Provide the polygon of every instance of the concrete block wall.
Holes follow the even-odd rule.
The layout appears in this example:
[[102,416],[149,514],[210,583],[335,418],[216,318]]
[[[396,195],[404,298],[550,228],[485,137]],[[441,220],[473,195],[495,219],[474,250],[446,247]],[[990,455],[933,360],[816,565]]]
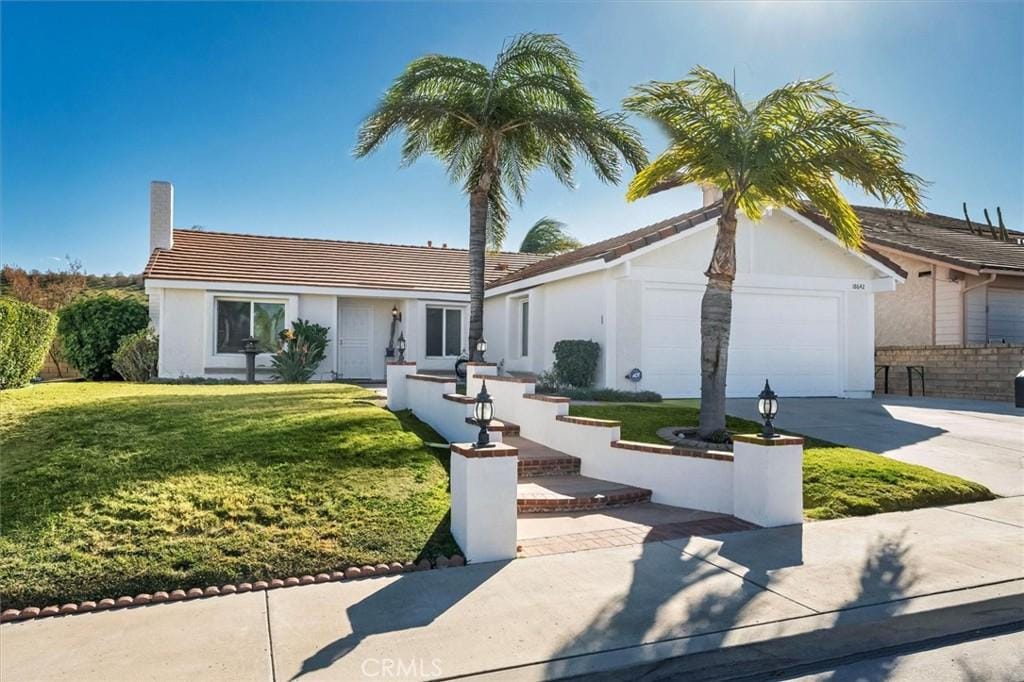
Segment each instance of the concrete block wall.
[[[876,366],[890,364],[889,393],[897,395],[908,395],[906,365],[916,365],[925,367],[925,396],[940,397],[1012,401],[1014,377],[1024,368],[1024,345],[969,344],[952,346],[927,346],[877,347],[875,354]],[[877,396],[884,395],[884,375],[880,370],[876,375],[875,392]],[[914,394],[920,396],[920,380],[914,376]]]

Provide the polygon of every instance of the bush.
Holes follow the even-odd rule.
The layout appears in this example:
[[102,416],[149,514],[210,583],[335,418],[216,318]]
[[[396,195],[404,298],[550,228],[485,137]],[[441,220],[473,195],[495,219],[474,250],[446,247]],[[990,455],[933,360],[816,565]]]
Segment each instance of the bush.
[[282,347],[272,358],[272,364],[277,372],[275,377],[285,383],[305,383],[312,377],[321,361],[326,357],[326,349],[329,328],[299,319],[293,322],[292,329],[286,329],[281,333]]
[[113,356],[123,338],[146,328],[149,321],[147,306],[139,300],[103,294],[78,298],[61,310],[58,328],[64,356],[87,379],[109,379],[117,376],[113,366]]
[[139,331],[124,337],[113,356],[113,369],[126,380],[132,382],[145,382],[157,376],[158,350],[158,338],[148,327]]
[[30,304],[8,299],[0,299],[0,389],[18,388],[27,385],[39,372],[56,333],[57,319],[55,315]]
[[595,379],[598,360],[600,355],[600,346],[597,342],[586,340],[559,340],[554,346],[555,361],[552,371],[556,385],[583,388],[588,388],[593,385]]
[[539,378],[535,388],[538,393],[558,394],[575,400],[588,401],[615,402],[661,402],[663,398],[659,393],[652,391],[634,391],[602,388],[596,389],[572,387],[566,387],[558,388],[548,384],[539,383]]

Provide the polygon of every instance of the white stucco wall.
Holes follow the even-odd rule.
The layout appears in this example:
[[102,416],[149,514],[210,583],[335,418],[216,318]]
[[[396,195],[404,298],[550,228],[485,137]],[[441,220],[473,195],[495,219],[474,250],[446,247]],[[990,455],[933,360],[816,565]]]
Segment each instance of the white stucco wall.
[[[395,338],[404,331],[408,343],[407,359],[420,362],[422,369],[454,369],[454,358],[425,358],[425,313],[427,305],[443,305],[463,308],[462,338],[464,347],[468,331],[468,304],[441,301],[380,297],[341,297],[331,294],[231,291],[227,289],[150,287],[151,317],[160,337],[160,376],[166,378],[190,377],[241,378],[244,374],[244,354],[214,354],[214,301],[219,296],[279,300],[285,303],[287,323],[300,318],[325,326],[330,330],[327,353],[315,376],[314,380],[329,380],[340,367],[340,305],[364,306],[370,310],[369,351],[370,379],[383,380],[386,374],[386,359],[384,351],[389,342],[392,307],[398,307],[404,318],[397,326]],[[257,368],[269,368],[269,356],[260,355],[257,360]],[[268,372],[260,372],[260,379],[269,377]]]
[[[737,234],[737,272],[729,375],[734,395],[747,395],[754,387],[754,378],[774,374],[800,373],[809,356],[816,356],[822,375],[819,381],[793,382],[793,394],[867,396],[873,388],[874,293],[892,286],[892,280],[852,252],[779,210],[756,223],[741,217]],[[672,237],[618,261],[610,268],[561,280],[539,284],[530,289],[492,296],[488,303],[490,333],[504,339],[501,351],[509,368],[537,370],[551,367],[551,345],[560,338],[592,338],[603,345],[598,385],[632,389],[624,375],[635,366],[646,372],[661,361],[674,366],[682,356],[692,368],[680,370],[693,376],[676,388],[675,395],[696,395],[699,384],[699,305],[706,281],[705,275],[716,233],[712,225]],[[545,348],[543,367],[509,356],[516,330],[510,300],[528,294],[535,313],[543,312],[543,323],[531,330],[531,345]],[[666,319],[657,326],[651,321],[664,310]],[[664,391],[664,378],[658,386],[640,386]]]

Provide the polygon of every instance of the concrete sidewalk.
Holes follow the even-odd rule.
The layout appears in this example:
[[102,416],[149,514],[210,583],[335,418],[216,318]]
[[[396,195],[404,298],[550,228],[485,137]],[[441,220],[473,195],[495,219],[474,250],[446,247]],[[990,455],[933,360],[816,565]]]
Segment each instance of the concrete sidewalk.
[[916,614],[928,621],[930,609],[950,609],[984,599],[1010,599],[1014,605],[1000,617],[1020,619],[1024,570],[1024,500],[1020,498],[859,518],[526,559],[429,572],[309,586],[2,625],[2,680],[152,680],[219,679],[229,680],[408,679],[479,674],[517,680],[583,675],[706,652],[723,652],[736,645],[850,626],[876,632],[892,617]]

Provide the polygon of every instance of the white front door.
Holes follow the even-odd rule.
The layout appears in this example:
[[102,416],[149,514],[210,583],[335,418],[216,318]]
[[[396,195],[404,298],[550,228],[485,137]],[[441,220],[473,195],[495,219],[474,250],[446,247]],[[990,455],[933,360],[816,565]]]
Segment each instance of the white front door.
[[339,364],[341,377],[345,379],[366,379],[371,378],[370,346],[371,340],[371,307],[364,305],[354,305],[342,304],[340,308],[339,321]]

